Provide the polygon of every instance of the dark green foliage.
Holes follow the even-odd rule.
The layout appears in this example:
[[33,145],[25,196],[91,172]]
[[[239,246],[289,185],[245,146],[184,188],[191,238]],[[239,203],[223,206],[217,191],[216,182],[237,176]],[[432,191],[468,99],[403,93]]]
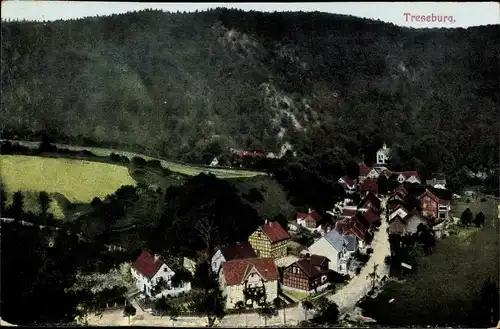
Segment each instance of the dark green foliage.
[[[222,9],[196,13],[167,13],[151,10],[99,18],[41,23],[9,22],[2,25],[2,105],[3,135],[39,141],[43,131],[47,139],[86,145],[112,146],[205,164],[231,147],[278,152],[283,142],[289,142],[302,154],[317,155],[330,148],[338,147],[354,160],[372,161],[376,151],[385,140],[394,150],[394,165],[418,170],[424,175],[434,171],[444,171],[451,178],[465,166],[477,171],[482,167],[498,170],[499,92],[498,40],[500,36],[497,26],[486,26],[466,29],[441,29],[417,30],[351,17],[321,13],[264,13]],[[268,84],[271,98],[276,93],[276,106],[265,100],[263,83]],[[285,111],[291,113],[307,133],[296,127]],[[283,138],[277,138],[281,127],[286,129]],[[286,95],[289,105],[281,101]],[[313,137],[318,131],[323,138]]]
[[8,209],[7,214],[11,217],[17,220],[21,219],[24,214],[23,210],[24,204],[24,197],[21,191],[18,191],[13,194],[13,201],[9,208]]
[[5,184],[4,186],[3,181],[0,176],[0,204],[1,206],[0,211],[0,215],[3,217],[5,217],[6,206],[7,196],[5,189]]
[[490,326],[494,326],[498,319],[498,315],[500,311],[499,305],[500,301],[500,290],[498,282],[489,278],[483,284],[481,288],[480,295],[481,299],[480,300],[481,312],[484,320],[481,324]]
[[127,304],[124,309],[123,314],[123,315],[127,317],[134,316],[136,314],[136,310],[134,306],[130,304]]
[[134,166],[138,167],[142,167],[146,166],[147,162],[144,158],[136,156],[134,156],[131,161]]
[[338,306],[334,303],[327,300],[324,300],[317,305],[318,314],[317,312],[316,316],[310,321],[314,324],[326,326],[334,326],[338,322],[339,312]]
[[165,201],[162,215],[157,222],[153,222],[149,232],[148,240],[153,250],[167,250],[172,253],[180,253],[190,257],[197,257],[197,253],[202,250],[212,251],[219,245],[245,240],[254,231],[261,221],[255,210],[248,205],[243,203],[230,182],[219,179],[212,175],[201,174],[187,180],[183,186],[172,186],[167,189],[165,196]]
[[39,197],[38,199],[40,207],[40,214],[45,217],[48,215],[48,211],[50,207],[50,198],[47,192],[43,191],[39,193]]
[[474,222],[475,226],[479,227],[483,226],[486,220],[485,216],[483,212],[479,212],[476,216],[474,220]]
[[468,207],[462,214],[460,218],[462,220],[460,221],[463,226],[470,226],[472,223],[474,218],[472,212]]
[[175,275],[172,277],[171,282],[173,287],[179,287],[184,282],[189,282],[193,280],[193,275],[189,271],[182,267],[175,270]]

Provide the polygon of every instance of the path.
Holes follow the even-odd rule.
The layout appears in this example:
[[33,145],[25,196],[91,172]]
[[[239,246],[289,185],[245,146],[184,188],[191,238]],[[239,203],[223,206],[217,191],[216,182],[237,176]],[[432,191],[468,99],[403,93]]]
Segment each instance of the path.
[[[372,282],[368,275],[373,272],[374,264],[378,264],[377,273],[380,279],[389,274],[389,266],[386,265],[384,261],[386,256],[390,255],[390,248],[387,231],[388,225],[386,218],[385,211],[383,211],[381,215],[382,224],[379,228],[378,232],[375,233],[371,246],[373,250],[373,253],[367,263],[362,269],[360,274],[352,279],[347,285],[333,295],[328,296],[329,300],[334,302],[338,305],[341,314],[351,311],[356,305],[368,292],[372,287]],[[381,203],[383,209],[385,209],[387,200],[385,197]]]

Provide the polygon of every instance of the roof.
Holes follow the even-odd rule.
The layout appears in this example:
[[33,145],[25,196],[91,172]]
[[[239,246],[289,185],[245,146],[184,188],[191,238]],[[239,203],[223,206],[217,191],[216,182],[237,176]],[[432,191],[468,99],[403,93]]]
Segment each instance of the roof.
[[379,209],[381,205],[381,203],[380,199],[375,196],[372,192],[369,192],[361,201],[359,205],[361,205],[360,206],[364,204],[368,201],[371,201],[373,205]]
[[260,226],[260,228],[269,239],[272,243],[281,241],[290,238],[290,236],[287,231],[285,231],[281,225],[278,222],[274,221],[270,221]]
[[222,255],[223,255],[225,260],[228,261],[236,259],[253,258],[257,257],[256,253],[248,241],[243,242],[239,242],[232,245],[226,247],[221,250]]
[[348,251],[355,251],[356,249],[357,240],[356,236],[352,235],[345,235],[344,237],[347,243],[346,247]]
[[414,209],[406,215],[403,219],[407,224],[408,222],[411,218],[415,216],[420,218],[421,219],[425,221],[426,219],[418,210]]
[[363,241],[365,241],[367,233],[367,228],[355,219],[355,217],[352,217],[352,218],[339,221],[336,222],[335,229],[336,230],[340,232],[346,236],[355,236],[359,239]]
[[355,181],[346,175],[344,175],[344,176],[340,178],[345,182],[346,185],[350,187],[355,185]]
[[392,234],[403,234],[406,228],[406,221],[403,219],[398,215],[391,221],[391,223],[389,226],[389,233]]
[[258,272],[265,281],[273,281],[279,279],[279,274],[273,258],[252,258],[248,259],[240,259],[224,262],[222,265],[223,274],[226,285],[235,285],[242,284],[251,270],[254,269]]
[[368,166],[364,163],[360,163],[359,166],[360,170],[359,175],[362,176],[367,176],[371,170],[372,168]]
[[365,179],[361,185],[360,187],[360,191],[362,192],[366,191],[370,191],[378,194],[378,185],[377,180],[373,179]]
[[407,212],[405,213],[409,213],[409,210],[407,209],[406,208],[404,205],[400,204],[399,205],[390,211],[390,215],[391,214],[395,212],[399,209],[401,209],[405,211]]
[[434,178],[430,180],[426,180],[426,185],[446,185],[446,179],[438,179]]
[[324,272],[320,270],[320,265],[321,267],[322,263],[328,260],[326,257],[315,255],[311,255],[309,259],[301,259],[295,262],[294,262],[306,275],[309,278],[315,277],[320,275]]
[[405,171],[400,173],[401,174],[406,178],[408,179],[409,178],[413,176],[414,176],[418,178],[419,178],[419,175],[417,171]]
[[343,208],[342,212],[342,216],[347,217],[351,217],[355,215],[357,211],[358,210],[346,208]]
[[393,192],[390,197],[392,197],[396,195],[400,195],[403,198],[405,198],[409,193],[407,189],[402,185],[399,185]]
[[144,276],[150,279],[154,277],[154,276],[159,270],[164,263],[160,257],[156,259],[148,250],[144,250],[139,256],[132,264],[131,267]]
[[297,219],[302,219],[308,222],[311,221],[317,222],[321,220],[322,218],[320,214],[314,210],[313,210],[307,213],[298,212],[296,218]]
[[370,208],[365,212],[361,215],[371,224],[375,224],[381,221],[379,214],[377,214],[374,210]]

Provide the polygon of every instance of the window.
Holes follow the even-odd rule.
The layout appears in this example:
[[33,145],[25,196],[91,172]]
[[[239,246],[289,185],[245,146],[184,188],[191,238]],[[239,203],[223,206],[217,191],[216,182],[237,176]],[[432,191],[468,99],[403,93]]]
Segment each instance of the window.
[[439,216],[439,218],[445,218],[445,214],[444,213],[440,213]]

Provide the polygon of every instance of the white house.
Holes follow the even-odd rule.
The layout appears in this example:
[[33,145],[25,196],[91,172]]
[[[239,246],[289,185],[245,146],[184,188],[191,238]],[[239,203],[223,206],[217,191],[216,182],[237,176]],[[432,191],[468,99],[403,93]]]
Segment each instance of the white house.
[[390,149],[388,148],[387,147],[385,143],[384,143],[382,148],[377,151],[376,156],[376,161],[377,165],[385,165],[389,159]]
[[258,256],[248,241],[236,243],[227,247],[218,249],[214,255],[211,260],[211,265],[213,273],[218,273],[221,268],[222,263],[236,259],[255,258]]
[[334,229],[311,245],[307,250],[308,253],[326,257],[330,260],[329,265],[329,269],[339,273],[346,274],[353,253],[355,253],[358,249],[357,237],[350,235],[343,235]]
[[418,172],[416,171],[404,171],[406,172],[402,172],[398,173],[397,180],[400,184],[404,182],[415,183],[421,183]]
[[[158,298],[162,296],[174,296],[191,290],[191,282],[182,283],[180,287],[173,287],[171,280],[175,273],[163,261],[159,256],[155,255],[153,256],[149,251],[145,250],[140,255],[131,265],[131,271],[132,275],[136,281],[136,285],[138,290],[142,291],[145,296],[152,298]],[[164,285],[160,291],[156,293],[155,292],[156,285],[163,280]]]
[[254,305],[259,302],[250,296],[262,295],[265,301],[271,303],[278,297],[278,289],[279,273],[273,258],[253,258],[251,259],[240,259],[224,262],[222,265],[219,278],[222,291],[226,298],[226,308],[235,308],[240,304],[249,306]]
[[404,218],[408,215],[409,212],[401,205],[400,205],[395,208],[395,209],[391,211],[388,217],[388,221],[390,222],[391,220],[397,216],[401,216],[399,217]]

